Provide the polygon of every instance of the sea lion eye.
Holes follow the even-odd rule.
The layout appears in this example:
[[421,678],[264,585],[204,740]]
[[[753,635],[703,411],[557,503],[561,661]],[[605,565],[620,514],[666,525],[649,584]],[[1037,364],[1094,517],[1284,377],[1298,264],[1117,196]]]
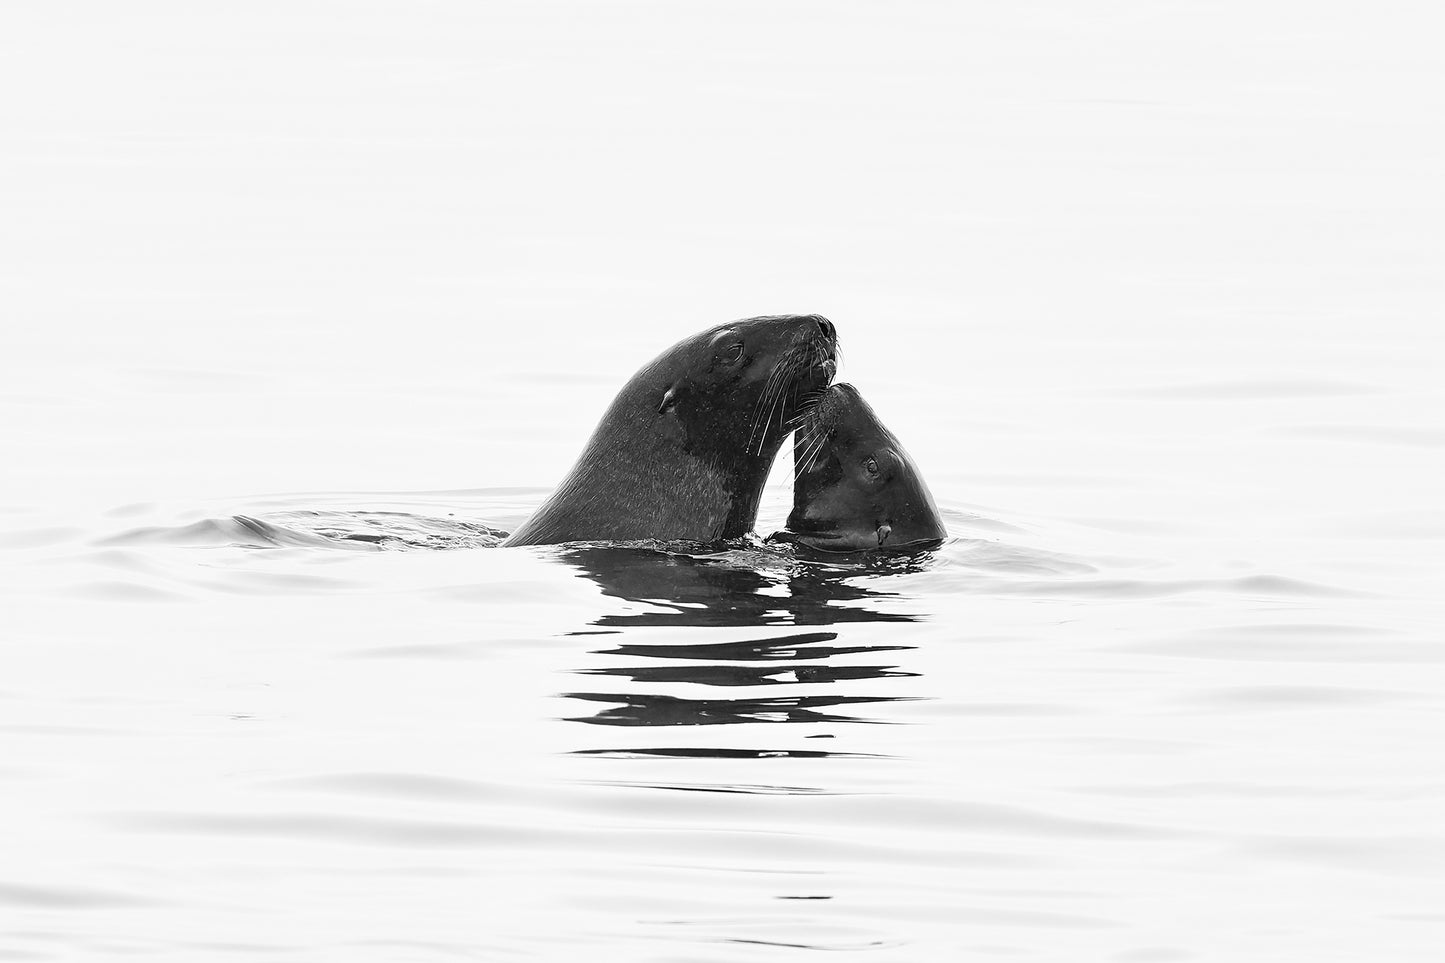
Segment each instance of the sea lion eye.
[[737,361],[742,355],[744,347],[743,342],[738,342],[723,348],[720,354],[720,360],[729,363]]

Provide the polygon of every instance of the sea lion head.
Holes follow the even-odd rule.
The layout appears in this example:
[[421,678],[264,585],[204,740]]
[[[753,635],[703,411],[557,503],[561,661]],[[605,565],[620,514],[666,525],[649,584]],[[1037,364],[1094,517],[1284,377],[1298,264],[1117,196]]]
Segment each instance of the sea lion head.
[[785,531],[771,537],[828,552],[888,550],[914,551],[937,546],[948,535],[933,498],[914,462],[852,384],[835,384],[820,394],[794,438],[794,506]]
[[543,506],[504,544],[513,545],[585,540],[676,539],[710,541],[741,537],[753,528],[764,482],[784,438],[796,427],[807,401],[828,385],[836,371],[836,333],[832,323],[818,314],[755,317],[719,325],[679,341],[637,372],[618,393],[569,475]]
[[657,392],[656,413],[673,416],[680,427],[684,450],[718,463],[761,458],[770,450],[775,454],[785,435],[795,426],[806,401],[829,384],[836,370],[836,332],[831,322],[819,315],[786,315],[749,318],[720,325],[685,339],[661,355],[630,384]]

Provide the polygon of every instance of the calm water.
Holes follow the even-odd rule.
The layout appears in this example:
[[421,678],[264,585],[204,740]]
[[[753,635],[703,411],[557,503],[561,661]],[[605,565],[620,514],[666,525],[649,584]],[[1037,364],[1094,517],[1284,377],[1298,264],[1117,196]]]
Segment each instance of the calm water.
[[[1065,4],[903,15],[862,5],[717,12],[562,4],[335,9],[306,3],[206,15],[160,4],[66,20],[37,6],[6,13],[0,298],[6,345],[0,364],[0,959],[772,961],[849,950],[858,960],[1433,961],[1445,936],[1445,600],[1445,390],[1442,385],[1438,58],[1422,21],[1277,3],[1218,9],[1123,7],[1089,18]],[[954,537],[918,559],[824,564],[758,545],[707,554],[592,547],[492,548],[559,480],[617,387],[664,345],[729,317],[819,310],[839,326],[844,368],[921,466]],[[759,533],[780,528],[790,501],[786,451],[765,497]]]

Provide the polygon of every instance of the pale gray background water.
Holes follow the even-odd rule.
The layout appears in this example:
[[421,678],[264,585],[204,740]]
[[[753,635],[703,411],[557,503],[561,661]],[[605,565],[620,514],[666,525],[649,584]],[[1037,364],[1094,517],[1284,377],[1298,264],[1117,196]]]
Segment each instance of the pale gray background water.
[[[0,748],[0,959],[774,961],[845,949],[861,960],[1351,961],[1438,959],[1445,928],[1445,643],[1440,639],[1445,423],[1441,370],[1442,73],[1433,7],[1423,4],[244,4],[13,4],[0,11]],[[957,538],[922,565],[826,568],[745,551],[711,559],[468,547],[472,521],[514,526],[562,475],[618,385],[665,344],[730,317],[820,311],[839,325],[844,368],[923,468]],[[332,525],[399,535],[390,550],[329,545],[305,534]],[[784,455],[759,524],[776,528],[789,505]]]

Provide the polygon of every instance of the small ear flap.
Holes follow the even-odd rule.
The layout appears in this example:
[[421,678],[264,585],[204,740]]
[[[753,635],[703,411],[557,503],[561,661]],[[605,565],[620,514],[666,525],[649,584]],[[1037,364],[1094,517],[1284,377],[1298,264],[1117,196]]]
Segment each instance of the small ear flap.
[[876,530],[876,534],[879,547],[883,546],[886,542],[891,534],[891,526],[887,524],[882,524]]
[[659,414],[665,413],[673,408],[677,402],[675,385],[668,388],[664,394],[657,410]]

